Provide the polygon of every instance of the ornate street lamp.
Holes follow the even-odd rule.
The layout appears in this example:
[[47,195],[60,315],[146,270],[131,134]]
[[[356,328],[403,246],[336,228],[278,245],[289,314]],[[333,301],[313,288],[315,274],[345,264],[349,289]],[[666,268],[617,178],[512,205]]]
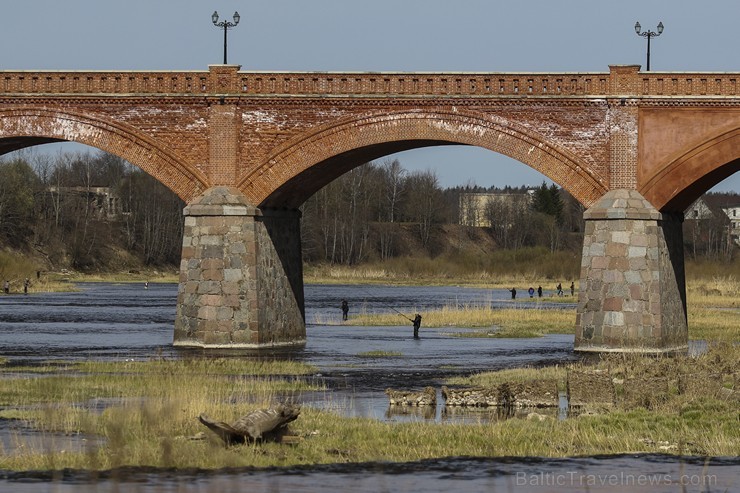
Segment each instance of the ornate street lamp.
[[226,65],[227,63],[227,30],[234,27],[238,24],[240,20],[240,16],[238,12],[233,13],[233,23],[229,21],[224,21],[218,22],[219,16],[216,10],[212,15],[212,20],[213,24],[217,27],[222,27],[224,31],[224,53],[223,64]]
[[647,66],[646,70],[650,72],[650,41],[652,37],[656,37],[663,33],[664,27],[661,21],[657,27],[657,32],[649,31],[641,32],[641,26],[639,22],[636,22],[635,27],[635,31],[637,35],[647,38]]

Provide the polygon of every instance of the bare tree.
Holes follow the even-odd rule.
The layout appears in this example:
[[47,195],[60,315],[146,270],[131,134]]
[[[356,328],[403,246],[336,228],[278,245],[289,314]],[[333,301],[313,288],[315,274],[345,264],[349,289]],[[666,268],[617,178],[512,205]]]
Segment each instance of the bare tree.
[[432,226],[439,221],[441,215],[443,203],[442,194],[436,174],[431,170],[410,173],[407,180],[408,199],[405,212],[407,219],[418,224],[418,231],[422,246],[426,248],[429,244]]

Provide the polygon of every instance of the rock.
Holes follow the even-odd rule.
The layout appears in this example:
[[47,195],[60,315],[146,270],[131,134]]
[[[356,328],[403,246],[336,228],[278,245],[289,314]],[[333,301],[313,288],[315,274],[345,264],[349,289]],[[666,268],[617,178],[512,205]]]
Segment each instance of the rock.
[[396,390],[389,388],[385,389],[385,394],[389,396],[389,402],[391,406],[436,406],[436,390],[432,387],[425,387],[422,392]]
[[497,406],[511,408],[546,407],[557,407],[559,399],[556,380],[542,380],[524,383],[506,382],[502,383],[495,388],[475,388],[451,389],[446,386],[442,387],[442,394],[446,402],[446,406],[479,407],[492,407]]

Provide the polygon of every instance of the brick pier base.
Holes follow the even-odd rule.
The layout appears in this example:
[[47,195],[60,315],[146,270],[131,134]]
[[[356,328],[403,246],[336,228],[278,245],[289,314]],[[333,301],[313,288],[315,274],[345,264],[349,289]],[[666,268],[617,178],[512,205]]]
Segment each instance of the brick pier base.
[[296,211],[262,211],[250,204],[238,190],[225,187],[214,187],[198,197],[185,208],[185,226],[173,345],[220,348],[257,347],[303,343],[305,339],[305,324],[302,263],[300,239],[300,213]]
[[575,350],[603,352],[639,352],[660,353],[686,350],[688,339],[683,248],[682,241],[682,216],[659,213],[639,192],[632,190],[612,190],[584,213],[586,224],[583,250],[579,300],[576,323]]

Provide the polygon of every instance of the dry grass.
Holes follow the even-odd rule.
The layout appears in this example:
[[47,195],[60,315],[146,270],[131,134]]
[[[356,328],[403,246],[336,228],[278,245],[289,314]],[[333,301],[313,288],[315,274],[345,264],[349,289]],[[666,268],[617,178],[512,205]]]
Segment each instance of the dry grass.
[[[546,334],[557,333],[572,333],[575,320],[575,315],[569,311],[539,308],[525,309],[493,309],[489,307],[463,306],[446,306],[439,310],[421,312],[423,320],[422,327],[451,327],[486,328],[486,330],[469,333],[452,334],[464,337],[538,337]],[[350,325],[363,326],[395,326],[406,322],[399,317],[397,313],[387,314],[363,314],[351,317],[346,323]]]
[[[737,426],[737,405],[709,395],[692,394],[654,406],[640,406],[560,421],[549,417],[542,421],[512,420],[486,424],[387,423],[368,419],[342,417],[330,412],[304,408],[298,420],[291,425],[292,433],[301,438],[293,445],[269,443],[228,448],[197,422],[196,416],[203,412],[228,422],[252,410],[318,386],[300,378],[261,377],[243,374],[249,366],[237,361],[213,365],[208,361],[135,363],[88,363],[69,367],[70,374],[24,379],[0,379],[0,400],[13,405],[0,412],[0,417],[22,421],[51,437],[58,433],[81,434],[102,441],[75,452],[27,445],[0,457],[0,469],[21,470],[76,468],[98,470],[121,466],[145,466],[187,468],[260,467],[343,462],[387,461],[399,462],[449,456],[544,456],[548,457],[666,451],[659,444],[670,443],[669,453],[685,454],[734,455],[740,447],[740,430]],[[730,345],[714,347],[705,355],[693,360],[680,360],[678,371],[738,367],[738,347]],[[614,370],[651,374],[657,369],[668,371],[671,360],[622,355],[600,361]],[[546,369],[509,370],[471,379],[474,384],[492,385],[503,380],[530,381],[537,378],[562,379],[562,367]],[[286,372],[292,369],[276,362],[256,363],[255,372]],[[207,440],[194,441],[187,438],[206,430]],[[102,409],[94,405],[102,397],[113,399]],[[16,436],[17,443],[24,445],[22,435]]]
[[689,280],[687,283],[687,303],[689,306],[706,307],[727,307],[740,308],[740,280],[731,275],[729,276],[714,276],[710,278],[696,279]]
[[27,277],[31,282],[29,286],[29,293],[32,294],[38,292],[66,292],[75,290],[73,285],[66,283],[45,274],[37,279],[37,272],[44,271],[44,267],[37,263],[21,255],[4,251],[0,251],[0,283],[4,283],[5,279],[9,281],[11,294],[16,294],[23,293],[24,287],[24,281]]
[[491,372],[485,372],[465,377],[454,377],[446,379],[446,382],[451,385],[471,386],[475,387],[494,388],[501,384],[506,382],[525,383],[540,380],[554,380],[562,383],[561,387],[564,388],[566,373],[566,366],[555,366],[536,368],[531,367],[514,369],[510,369]]
[[321,264],[308,264],[304,266],[304,281],[308,283],[335,284],[358,284],[431,285],[460,285],[505,288],[516,286],[542,285],[546,289],[554,289],[558,282],[569,286],[571,279],[576,281],[580,262],[572,254],[565,252],[552,253],[543,248],[527,248],[516,251],[502,251],[474,254],[459,253],[435,258],[413,257],[394,258],[386,261],[349,266]]

